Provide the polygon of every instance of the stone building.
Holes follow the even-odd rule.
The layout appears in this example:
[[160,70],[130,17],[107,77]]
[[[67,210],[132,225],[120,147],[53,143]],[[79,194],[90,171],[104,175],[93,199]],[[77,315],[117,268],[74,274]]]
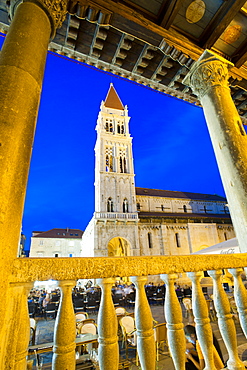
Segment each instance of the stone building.
[[30,257],[79,257],[81,250],[81,240],[83,231],[76,229],[68,229],[70,228],[63,229],[55,228],[48,231],[42,232],[38,231],[34,231],[31,238]]
[[82,237],[82,256],[133,256],[166,255],[182,255],[191,253],[231,238],[235,236],[225,198],[217,195],[202,194],[174,191],[140,188],[135,187],[135,178],[132,149],[132,139],[129,132],[129,119],[127,106],[123,105],[112,83],[106,98],[101,104],[96,127],[97,137],[95,148],[95,212]]

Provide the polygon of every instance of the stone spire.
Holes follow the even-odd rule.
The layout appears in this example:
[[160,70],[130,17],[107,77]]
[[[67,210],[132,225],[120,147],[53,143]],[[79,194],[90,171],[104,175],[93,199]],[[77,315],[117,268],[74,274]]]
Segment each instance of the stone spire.
[[109,108],[121,110],[124,110],[124,107],[114,87],[112,83],[111,82],[104,105]]

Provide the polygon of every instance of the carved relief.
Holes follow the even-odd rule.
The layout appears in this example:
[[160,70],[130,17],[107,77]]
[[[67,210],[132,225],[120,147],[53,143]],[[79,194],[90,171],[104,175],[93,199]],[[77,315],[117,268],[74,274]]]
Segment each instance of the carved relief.
[[212,61],[204,61],[200,64],[198,66],[192,75],[190,80],[193,91],[201,99],[209,89],[215,86],[229,87],[228,78],[228,69],[226,65],[221,62],[216,60]]

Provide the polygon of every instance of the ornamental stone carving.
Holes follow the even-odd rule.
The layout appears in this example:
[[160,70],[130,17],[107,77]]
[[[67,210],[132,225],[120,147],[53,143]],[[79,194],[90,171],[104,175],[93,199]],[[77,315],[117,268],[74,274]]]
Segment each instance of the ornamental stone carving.
[[190,72],[183,81],[183,85],[184,84],[192,88],[193,91],[198,97],[200,99],[212,88],[216,86],[220,86],[229,89],[228,76],[228,67],[233,64],[210,51],[206,50],[192,68]]
[[8,10],[10,17],[10,19],[13,19],[16,10],[18,6],[22,3],[26,2],[30,2],[34,3],[44,10],[48,17],[51,23],[52,32],[51,33],[51,38],[55,37],[56,29],[57,29],[61,27],[65,19],[67,11],[67,1],[65,0],[9,0],[11,1],[7,1]]

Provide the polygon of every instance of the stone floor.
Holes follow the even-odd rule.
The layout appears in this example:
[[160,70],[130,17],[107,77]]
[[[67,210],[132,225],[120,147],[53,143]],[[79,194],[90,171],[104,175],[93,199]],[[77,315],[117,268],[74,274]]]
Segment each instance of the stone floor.
[[[41,318],[37,318],[36,340],[36,344],[39,344],[53,341],[54,320],[50,319],[46,321]],[[238,321],[235,321],[235,323],[237,334],[238,347],[239,355],[242,360],[247,360],[247,342],[244,336]],[[173,362],[170,356],[167,348],[165,347],[161,353],[160,352],[159,360],[156,364],[156,370],[166,369],[167,370],[174,370]],[[227,355],[227,351],[223,342],[218,326],[216,322],[212,322],[211,325],[214,333],[218,340],[221,347],[224,358],[226,361],[228,359]],[[152,313],[154,319],[160,323],[165,322],[164,314],[164,310],[163,306],[159,305],[157,306],[151,306]],[[51,370],[51,365],[52,353],[39,355],[44,358],[43,359],[45,366],[43,367],[47,370]],[[134,350],[129,352],[129,359],[131,362],[130,369],[133,370],[141,369],[141,367],[135,365],[135,355]],[[125,350],[122,350],[120,345],[120,354],[123,358],[125,355]],[[33,369],[36,369],[36,361],[35,356],[31,356],[34,360]],[[90,315],[90,317],[97,319],[97,315]],[[184,324],[188,324],[188,320],[184,318]],[[131,312],[131,308],[127,311]]]

